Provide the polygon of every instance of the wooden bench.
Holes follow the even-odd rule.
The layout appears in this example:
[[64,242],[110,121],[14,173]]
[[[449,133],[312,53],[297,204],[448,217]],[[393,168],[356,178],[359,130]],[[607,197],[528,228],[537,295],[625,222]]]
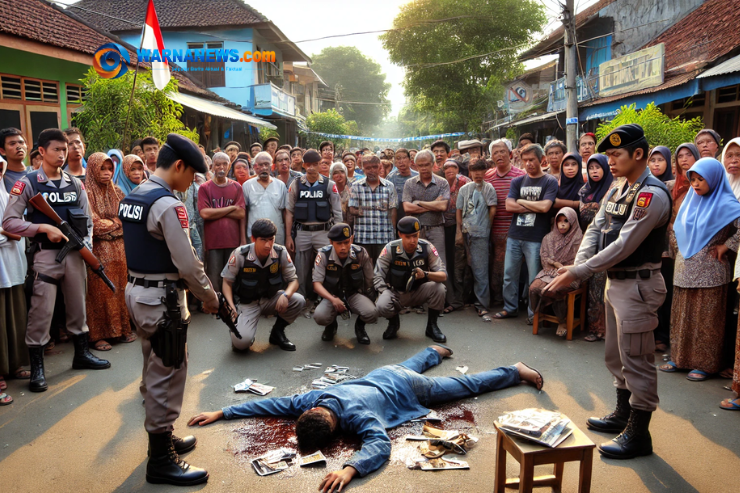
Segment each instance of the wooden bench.
[[[566,339],[571,341],[574,328],[578,327],[582,330],[585,326],[586,298],[588,291],[588,282],[583,282],[579,288],[568,293],[566,298],[567,308],[567,317],[566,322],[567,332]],[[533,335],[538,335],[539,323],[542,321],[547,321],[559,323],[557,316],[542,313],[542,308],[534,313],[533,326]],[[580,318],[574,318],[575,312],[575,303],[580,296]]]
[[[551,487],[559,492],[561,488],[565,462],[578,461],[580,465],[579,485],[578,493],[590,493],[594,443],[571,422],[573,433],[556,448],[550,448],[510,436],[499,429],[496,423],[497,437],[496,465],[494,493],[504,493],[505,488],[518,488],[519,493],[531,493],[534,487]],[[507,451],[520,465],[520,473],[518,478],[506,479],[506,467]],[[547,464],[554,464],[554,474],[544,476],[534,477],[534,466]]]

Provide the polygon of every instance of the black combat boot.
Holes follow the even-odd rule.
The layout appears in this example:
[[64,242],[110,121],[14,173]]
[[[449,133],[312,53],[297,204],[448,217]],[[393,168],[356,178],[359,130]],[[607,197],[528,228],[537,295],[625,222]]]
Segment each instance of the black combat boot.
[[371,341],[365,329],[365,322],[361,320],[360,316],[356,319],[355,328],[355,333],[359,344],[369,345]]
[[609,442],[605,442],[598,446],[599,452],[605,457],[613,459],[630,459],[641,456],[651,455],[653,451],[651,436],[648,429],[651,418],[652,412],[633,409],[632,408],[626,428],[614,439]]
[[44,392],[49,388],[45,378],[44,363],[44,347],[31,347],[29,351],[31,369],[31,373],[29,385],[29,390],[32,392]]
[[[179,438],[173,434],[172,437],[172,443],[174,447],[175,451],[178,455],[184,454],[193,450],[197,444],[197,440],[194,436],[190,435],[183,438]],[[151,456],[151,449],[149,449],[146,455]]]
[[73,337],[75,352],[72,365],[73,369],[90,369],[97,370],[110,368],[111,365],[109,361],[97,357],[90,352],[88,343],[89,337],[89,333],[84,333]]
[[631,408],[629,401],[631,394],[630,390],[617,388],[617,402],[616,409],[608,415],[601,418],[592,417],[587,420],[587,427],[592,430],[600,432],[619,433],[626,428],[630,416]]
[[337,332],[338,324],[335,318],[333,322],[326,326],[321,337],[323,341],[333,341],[334,337]]
[[437,324],[437,320],[439,315],[439,310],[428,309],[428,320],[425,335],[432,339],[436,342],[443,343],[447,341],[446,336],[442,333]]
[[284,330],[290,324],[285,320],[278,316],[270,334],[269,341],[270,344],[278,345],[282,350],[289,351],[295,351],[296,347],[286,336]]
[[383,334],[383,339],[388,340],[398,338],[397,334],[400,329],[400,318],[398,314],[396,314],[390,319],[389,319],[387,328]]
[[209,475],[206,470],[191,466],[179,458],[174,446],[171,432],[157,434],[149,433],[149,439],[150,457],[147,464],[146,473],[146,481],[155,484],[169,484],[177,486],[191,486],[207,482]]

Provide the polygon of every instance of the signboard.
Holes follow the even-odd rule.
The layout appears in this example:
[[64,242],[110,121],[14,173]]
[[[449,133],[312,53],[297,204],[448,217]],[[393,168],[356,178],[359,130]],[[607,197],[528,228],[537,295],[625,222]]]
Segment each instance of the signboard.
[[[565,86],[565,77],[554,81],[550,85],[547,110],[549,112],[558,112],[566,110],[567,100]],[[587,101],[599,97],[598,76],[588,77],[589,88],[584,82],[583,77],[577,76],[577,98],[578,102]]]
[[599,69],[599,76],[600,96],[604,97],[627,93],[660,85],[664,80],[665,45],[661,44],[632,53],[600,64]]
[[528,84],[522,80],[513,82],[507,87],[505,99],[509,114],[516,114],[531,108],[534,97],[533,91],[529,84]]

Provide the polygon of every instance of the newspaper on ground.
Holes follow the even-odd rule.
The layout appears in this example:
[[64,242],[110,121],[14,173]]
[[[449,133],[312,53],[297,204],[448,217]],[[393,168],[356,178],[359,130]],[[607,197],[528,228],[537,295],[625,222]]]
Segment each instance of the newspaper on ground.
[[295,451],[285,448],[281,448],[270,452],[260,457],[253,459],[251,463],[257,474],[261,476],[265,476],[277,473],[289,468],[296,455]]
[[445,456],[438,458],[428,459],[424,461],[417,462],[411,469],[420,469],[423,471],[450,470],[470,469],[468,462],[452,458],[452,457],[447,458]]
[[418,441],[422,442],[419,448],[421,454],[430,459],[438,458],[451,453],[454,454],[464,455],[477,444],[478,439],[456,430],[443,430],[426,425],[424,425],[422,435],[407,435],[405,440],[412,441]]
[[465,374],[466,374],[469,368],[468,367],[463,365],[464,366],[459,366],[456,368],[456,372],[457,371],[464,375]]
[[300,457],[299,463],[300,467],[301,467],[323,463],[326,466],[327,459],[320,450],[314,453],[307,456]]
[[251,379],[247,379],[242,382],[238,384],[234,385],[234,391],[238,393],[241,392],[247,392],[249,388],[255,381]]
[[556,447],[572,434],[573,430],[567,417],[557,412],[534,408],[531,408],[508,413],[499,417],[497,423],[502,432],[552,448]]
[[234,391],[237,393],[243,393],[248,392],[263,396],[269,394],[275,387],[257,383],[254,379],[247,379],[242,382],[234,386]]

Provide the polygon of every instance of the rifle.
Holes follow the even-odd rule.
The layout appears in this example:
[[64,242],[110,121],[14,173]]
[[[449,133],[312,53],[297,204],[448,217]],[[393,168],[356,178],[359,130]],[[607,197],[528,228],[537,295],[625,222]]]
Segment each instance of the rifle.
[[42,213],[55,222],[58,229],[69,239],[60,251],[56,258],[57,263],[61,263],[69,252],[74,249],[79,251],[83,259],[93,272],[98,275],[111,290],[112,292],[116,293],[116,287],[104,272],[104,267],[93,253],[85,244],[82,238],[72,227],[69,223],[61,219],[54,210],[40,193],[30,199],[30,204],[37,210]]
[[242,339],[242,335],[238,332],[237,328],[238,314],[233,310],[223,294],[219,292],[217,294],[219,302],[219,308],[216,317],[224,322],[227,326],[232,334],[239,339]]

